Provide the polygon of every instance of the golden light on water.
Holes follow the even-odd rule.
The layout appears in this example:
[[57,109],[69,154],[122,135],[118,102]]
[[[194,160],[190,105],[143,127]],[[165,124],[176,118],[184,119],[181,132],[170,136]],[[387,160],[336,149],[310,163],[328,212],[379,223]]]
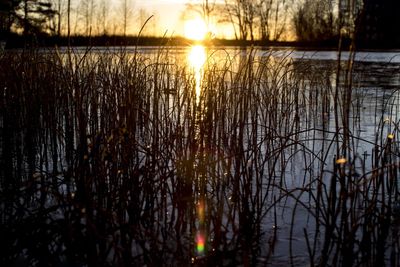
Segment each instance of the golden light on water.
[[198,102],[200,97],[201,89],[202,73],[203,67],[206,62],[207,58],[206,51],[205,47],[201,45],[197,45],[192,47],[188,53],[188,63],[194,72],[195,84],[196,102]]
[[206,61],[206,51],[204,46],[200,45],[196,45],[192,47],[191,48],[188,54],[188,58],[190,66],[197,70],[202,68]]

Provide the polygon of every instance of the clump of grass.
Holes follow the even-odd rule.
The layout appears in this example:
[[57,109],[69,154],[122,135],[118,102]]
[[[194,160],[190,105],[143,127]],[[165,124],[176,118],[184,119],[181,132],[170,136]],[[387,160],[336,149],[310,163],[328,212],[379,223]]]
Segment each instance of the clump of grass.
[[[2,265],[22,263],[43,266],[60,264],[129,266],[134,265],[216,265],[274,263],[280,237],[288,230],[290,262],[295,265],[294,236],[299,234],[310,265],[374,264],[388,262],[386,246],[392,250],[389,262],[398,263],[397,229],[391,223],[398,219],[398,122],[394,118],[389,125],[382,117],[378,125],[375,141],[367,141],[355,133],[361,113],[354,101],[350,83],[332,85],[336,69],[328,67],[322,71],[309,62],[275,57],[271,51],[260,56],[256,50],[247,51],[245,57],[238,55],[231,60],[213,62],[213,53],[202,70],[201,93],[197,96],[195,89],[199,84],[192,70],[172,57],[170,50],[161,48],[152,59],[136,50],[110,50],[103,53],[92,52],[23,51],[2,53],[0,61],[2,167],[0,172],[1,206]],[[358,155],[358,143],[368,144],[373,148],[371,157]],[[309,228],[299,229],[295,222],[307,216]]]

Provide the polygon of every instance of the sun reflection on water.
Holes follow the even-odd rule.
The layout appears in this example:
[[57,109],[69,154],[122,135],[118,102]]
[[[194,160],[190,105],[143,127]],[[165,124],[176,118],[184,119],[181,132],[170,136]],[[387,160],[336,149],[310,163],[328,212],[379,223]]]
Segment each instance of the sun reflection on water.
[[188,56],[189,62],[192,67],[196,69],[201,69],[203,66],[206,60],[206,51],[204,46],[200,45],[194,45],[196,46],[192,46],[188,54]]
[[[190,48],[187,55],[188,65],[193,73],[195,85],[195,91],[196,105],[198,108],[201,107],[200,101],[200,97],[202,84],[202,78],[205,64],[207,60],[207,55],[205,47],[201,45],[197,45]],[[206,243],[207,237],[205,233],[205,203],[203,197],[200,197],[199,201],[197,204],[196,214],[197,216],[198,228],[196,231],[195,240],[195,248],[197,257],[203,257],[206,252]],[[199,138],[198,132],[196,132],[194,139]],[[200,110],[197,116],[201,116]]]
[[192,47],[191,48],[187,57],[189,66],[193,69],[195,81],[195,83],[196,103],[200,102],[199,101],[201,90],[201,83],[202,79],[203,67],[207,60],[206,51],[205,47],[201,45],[196,45]]

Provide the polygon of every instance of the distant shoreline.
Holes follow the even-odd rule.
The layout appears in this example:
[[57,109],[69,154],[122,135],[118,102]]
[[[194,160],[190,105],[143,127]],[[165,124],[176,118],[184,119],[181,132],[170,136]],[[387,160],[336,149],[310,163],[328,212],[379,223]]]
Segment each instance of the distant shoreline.
[[[256,40],[252,41],[248,40],[237,40],[215,39],[208,41],[195,41],[186,39],[182,37],[150,37],[144,36],[140,37],[134,36],[118,36],[106,35],[89,37],[85,36],[71,36],[69,40],[66,36],[56,37],[58,36],[32,36],[26,37],[19,35],[12,34],[6,40],[6,44],[5,49],[23,48],[30,47],[64,47],[69,45],[72,47],[82,46],[91,47],[104,47],[127,46],[188,46],[198,44],[217,47],[220,46],[230,47],[234,46],[239,47],[268,47],[283,48],[301,50],[338,50],[339,44],[339,40],[329,40],[304,42],[298,41],[268,41]],[[400,51],[400,47],[394,47],[389,45],[379,44],[369,44],[368,46],[363,44],[356,44],[357,51]],[[342,40],[342,50],[348,50],[350,46],[351,41],[347,39]]]

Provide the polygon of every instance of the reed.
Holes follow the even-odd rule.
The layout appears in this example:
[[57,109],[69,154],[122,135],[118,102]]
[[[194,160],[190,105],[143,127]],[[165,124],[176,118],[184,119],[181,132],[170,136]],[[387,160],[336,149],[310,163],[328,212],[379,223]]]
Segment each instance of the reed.
[[[51,266],[59,264],[96,266],[227,265],[241,264],[249,266],[280,262],[276,254],[285,244],[282,237],[288,237],[287,251],[290,265],[302,265],[296,245],[304,248],[302,254],[307,264],[325,266],[399,264],[398,248],[399,193],[397,173],[399,166],[399,125],[394,97],[375,107],[376,133],[374,140],[367,140],[359,134],[361,119],[362,89],[354,87],[351,79],[352,61],[340,68],[327,64],[322,68],[305,60],[295,61],[287,57],[276,57],[272,50],[258,57],[259,51],[252,49],[225,61],[214,61],[212,52],[202,70],[200,85],[192,69],[174,58],[168,48],[160,48],[154,57],[124,48],[99,53],[88,48],[84,51],[19,51],[2,53],[0,57],[1,117],[1,237],[1,265],[22,264],[37,266]],[[202,91],[197,96],[195,89],[199,85]]]

